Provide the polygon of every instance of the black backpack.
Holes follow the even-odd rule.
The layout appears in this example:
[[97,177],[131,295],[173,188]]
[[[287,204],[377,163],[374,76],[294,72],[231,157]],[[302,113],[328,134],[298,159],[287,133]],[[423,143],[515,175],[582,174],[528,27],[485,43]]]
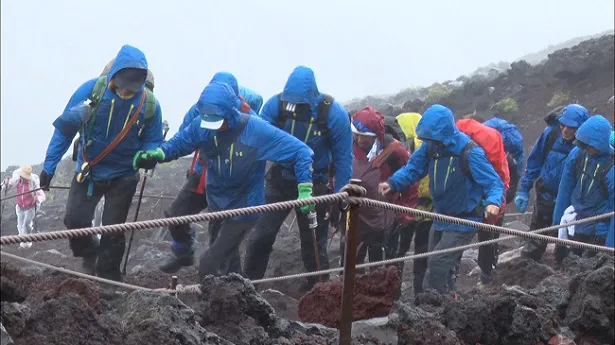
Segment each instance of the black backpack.
[[[610,197],[606,180],[606,176],[609,170],[613,167],[615,160],[615,154],[611,154],[610,158],[606,164],[599,169],[595,176],[599,180],[598,183],[600,183],[602,187],[601,190],[604,197],[608,198]],[[578,179],[579,173],[584,173],[584,162],[587,156],[587,154],[584,150],[580,150],[575,160],[574,169],[574,176]]]
[[546,122],[548,126],[552,127],[551,131],[547,136],[543,152],[543,157],[546,157],[551,150],[557,138],[561,136],[561,129],[558,123],[558,120],[565,106],[560,106],[553,109],[544,117],[544,121]]
[[[326,144],[329,148],[331,145],[328,134],[329,134],[328,122],[329,116],[329,112],[334,100],[332,96],[325,94],[318,106],[317,113],[317,119],[313,122],[320,132],[320,136],[325,137]],[[280,128],[283,129],[288,119],[292,117],[295,121],[304,123],[310,120],[297,118],[295,113],[286,109],[288,102],[282,101],[281,94],[278,94],[279,110],[275,125]]]

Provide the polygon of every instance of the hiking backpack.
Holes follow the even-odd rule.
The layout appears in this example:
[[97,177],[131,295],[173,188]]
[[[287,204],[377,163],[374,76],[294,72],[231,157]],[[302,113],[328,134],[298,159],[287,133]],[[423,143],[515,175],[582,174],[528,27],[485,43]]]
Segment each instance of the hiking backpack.
[[[103,96],[107,88],[107,75],[103,75],[97,79],[97,80],[88,99],[91,101],[90,106],[90,111],[87,118],[79,132],[79,136],[74,140],[73,147],[72,160],[76,162],[77,161],[79,144],[87,126],[87,136],[92,128],[98,107]],[[156,113],[157,101],[152,91],[147,88],[144,88],[145,95],[144,108],[144,125],[149,124],[155,116]],[[86,135],[86,144],[89,139]]]
[[561,129],[558,124],[558,120],[565,106],[559,106],[550,111],[544,118],[545,123],[552,128],[551,132],[547,136],[545,141],[545,145],[543,151],[543,157],[545,157],[551,150],[557,138],[561,136]]
[[[601,191],[604,197],[608,198],[610,197],[606,180],[606,176],[609,170],[613,167],[615,160],[615,154],[611,153],[609,159],[605,165],[600,167],[598,171],[593,177],[598,177],[601,186]],[[580,152],[577,155],[573,169],[574,175],[577,180],[580,173],[585,173],[584,164],[587,154],[584,150],[579,149]]]
[[318,105],[317,112],[317,118],[313,122],[311,116],[309,121],[302,119],[298,119],[295,112],[287,109],[289,103],[282,100],[281,93],[277,95],[279,103],[279,110],[277,118],[274,124],[279,128],[283,129],[288,119],[291,118],[296,121],[304,123],[306,122],[314,123],[320,132],[320,136],[324,137],[326,142],[327,148],[331,146],[328,134],[329,132],[328,122],[330,109],[333,103],[334,99],[332,96],[326,94]]
[[395,139],[401,143],[412,153],[414,150],[414,142],[411,138],[407,138],[400,125],[395,117],[384,116],[385,122],[385,133],[391,135]]

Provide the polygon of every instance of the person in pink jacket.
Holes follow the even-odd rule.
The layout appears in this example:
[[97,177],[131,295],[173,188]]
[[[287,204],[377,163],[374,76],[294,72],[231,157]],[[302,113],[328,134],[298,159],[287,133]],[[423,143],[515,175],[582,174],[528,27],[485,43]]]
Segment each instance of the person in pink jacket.
[[[32,173],[32,167],[28,165],[14,171],[11,178],[4,181],[7,188],[16,187],[16,203],[17,225],[18,231],[20,235],[30,234],[34,231],[33,222],[37,211],[40,207],[40,204],[45,201],[46,197],[44,193],[40,188],[39,176]],[[29,249],[32,245],[31,241],[26,243],[20,243],[20,247]],[[32,191],[32,193],[27,192]]]

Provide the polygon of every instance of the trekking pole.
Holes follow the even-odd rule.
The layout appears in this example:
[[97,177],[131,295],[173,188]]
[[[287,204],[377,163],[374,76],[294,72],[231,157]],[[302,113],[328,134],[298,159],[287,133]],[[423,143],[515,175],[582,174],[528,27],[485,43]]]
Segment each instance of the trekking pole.
[[[147,180],[148,174],[148,170],[145,170],[142,184],[141,184],[138,201],[137,202],[137,206],[135,211],[134,222],[138,221],[138,217],[143,195],[145,184]],[[131,230],[130,237],[124,260],[124,264],[122,270],[122,275],[126,275],[126,270],[130,252],[134,236],[134,230]],[[169,126],[166,120],[163,123],[163,138],[166,139],[166,136],[169,130]],[[153,170],[152,168],[150,176],[154,175],[153,174]]]

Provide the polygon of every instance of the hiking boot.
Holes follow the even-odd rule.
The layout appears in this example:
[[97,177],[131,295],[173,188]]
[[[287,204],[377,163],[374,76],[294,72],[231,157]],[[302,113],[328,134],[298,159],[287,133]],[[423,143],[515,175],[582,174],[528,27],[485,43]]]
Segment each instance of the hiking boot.
[[84,272],[83,273],[90,275],[95,275],[96,273],[96,265],[97,257],[98,256],[95,255],[91,256],[83,257],[82,266]]
[[170,274],[175,273],[181,269],[182,267],[186,267],[194,265],[194,251],[190,251],[185,253],[179,254],[175,254],[169,259],[165,262],[159,266],[159,270],[165,273]]
[[98,277],[105,279],[121,282],[122,280],[122,276],[119,267],[117,269],[113,269],[108,271],[100,272],[98,272]]

